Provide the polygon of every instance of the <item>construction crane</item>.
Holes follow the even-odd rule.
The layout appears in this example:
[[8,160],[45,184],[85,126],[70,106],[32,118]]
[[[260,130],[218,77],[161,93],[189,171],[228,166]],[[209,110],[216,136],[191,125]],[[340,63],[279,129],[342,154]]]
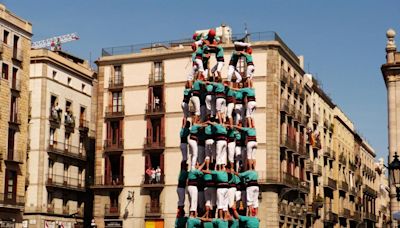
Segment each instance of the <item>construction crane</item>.
[[61,49],[61,44],[77,40],[79,39],[77,33],[69,33],[71,34],[67,34],[50,38],[44,40],[36,41],[32,43],[32,48],[34,49],[50,47],[52,51],[60,51]]

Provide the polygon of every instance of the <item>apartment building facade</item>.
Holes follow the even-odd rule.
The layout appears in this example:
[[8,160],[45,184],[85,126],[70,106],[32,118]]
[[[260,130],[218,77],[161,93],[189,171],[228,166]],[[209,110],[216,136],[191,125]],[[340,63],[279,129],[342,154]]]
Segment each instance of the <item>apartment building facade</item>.
[[94,147],[89,144],[94,144],[95,126],[95,98],[94,86],[95,82],[95,73],[90,67],[88,62],[61,51],[55,52],[45,49],[36,49],[31,51],[30,68],[29,138],[27,166],[28,173],[26,185],[26,198],[24,218],[29,227],[83,227],[84,218],[90,219],[92,210],[91,206],[92,200],[90,190],[86,188],[94,174],[89,170],[93,169],[93,162]]
[[0,227],[8,227],[21,226],[22,222],[22,217],[25,199],[26,156],[27,144],[28,105],[29,67],[29,52],[31,44],[32,30],[32,25],[27,21],[17,16],[8,10],[4,5],[0,4],[0,34],[1,38],[0,49],[1,74],[0,85],[0,149]]
[[[95,173],[96,177],[93,188],[95,195],[93,216],[97,227],[172,227],[175,220],[177,196],[176,191],[181,155],[179,147],[179,136],[182,114],[180,106],[186,76],[191,66],[190,40],[179,41],[126,47],[103,49],[103,55],[97,62],[99,70]],[[257,111],[255,115],[258,142],[257,155],[257,168],[261,192],[259,214],[262,227],[351,227],[351,217],[355,203],[355,191],[352,187],[351,180],[356,173],[354,132],[353,127],[345,117],[334,110],[336,106],[310,75],[304,74],[302,57],[297,57],[275,33],[258,33],[249,35],[253,50],[253,58],[256,68],[254,82],[257,100]],[[149,167],[160,167],[162,174],[160,182],[150,182],[144,172]],[[227,41],[223,46],[225,50],[225,59],[229,59],[233,45]],[[246,67],[244,63],[239,61],[238,71],[244,72]],[[336,122],[341,130],[335,137]],[[211,58],[210,66],[216,63]]]

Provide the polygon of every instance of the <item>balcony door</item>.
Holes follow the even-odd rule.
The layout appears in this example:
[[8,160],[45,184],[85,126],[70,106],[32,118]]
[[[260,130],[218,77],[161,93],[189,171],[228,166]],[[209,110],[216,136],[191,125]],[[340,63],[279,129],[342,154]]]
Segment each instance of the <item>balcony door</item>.
[[111,147],[118,147],[121,143],[122,138],[121,125],[120,127],[121,122],[119,121],[111,121],[113,122],[109,122],[108,135],[107,139],[109,140],[108,145]]
[[16,171],[6,170],[5,181],[6,179],[5,186],[5,195],[4,200],[9,203],[15,203],[16,201],[16,192],[17,176]]
[[14,160],[14,156],[15,140],[15,130],[14,130],[10,128],[8,134],[8,160]]
[[112,94],[112,112],[114,113],[118,112],[122,112],[122,92],[115,92],[113,93]]

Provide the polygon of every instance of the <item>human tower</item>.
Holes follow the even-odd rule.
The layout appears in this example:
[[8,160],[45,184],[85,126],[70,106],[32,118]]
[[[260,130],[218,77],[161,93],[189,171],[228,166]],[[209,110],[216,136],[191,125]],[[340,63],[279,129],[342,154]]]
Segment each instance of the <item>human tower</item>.
[[[256,163],[255,159],[257,144],[254,116],[256,105],[255,91],[253,87],[254,64],[252,58],[252,49],[250,44],[240,41],[234,42],[235,49],[232,53],[228,68],[227,79],[223,79],[222,74],[224,63],[224,50],[214,29],[210,29],[206,34],[194,34],[192,47],[193,51],[192,58],[193,66],[187,77],[182,104],[183,115],[182,126],[180,133],[182,158],[177,190],[178,198],[178,206],[175,227],[179,228],[206,227],[216,227],[221,228],[234,227],[259,228],[259,219],[257,218],[259,189],[258,184],[258,176],[255,170]],[[244,56],[247,67],[247,70],[243,76],[237,69],[238,61]],[[214,53],[217,61],[209,73],[209,60]],[[184,209],[185,205],[186,191],[190,202],[188,216]]]

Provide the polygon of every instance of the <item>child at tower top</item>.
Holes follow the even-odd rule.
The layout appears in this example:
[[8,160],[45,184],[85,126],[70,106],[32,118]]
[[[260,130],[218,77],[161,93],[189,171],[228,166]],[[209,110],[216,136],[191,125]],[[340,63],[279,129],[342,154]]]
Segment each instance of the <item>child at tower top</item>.
[[233,74],[235,74],[236,80],[235,82],[238,83],[240,83],[242,79],[241,75],[240,74],[237,70],[237,64],[239,60],[240,54],[239,52],[233,51],[231,55],[231,56],[228,68],[228,72],[227,76],[230,86],[232,86],[232,78]]
[[216,71],[219,77],[221,77],[221,71],[224,65],[224,52],[222,46],[218,44],[220,44],[220,38],[216,36],[216,32],[214,29],[210,29],[207,34],[202,40],[202,45],[203,45],[209,48],[210,52],[216,53],[216,57],[217,63],[212,69],[212,73],[215,74]]

